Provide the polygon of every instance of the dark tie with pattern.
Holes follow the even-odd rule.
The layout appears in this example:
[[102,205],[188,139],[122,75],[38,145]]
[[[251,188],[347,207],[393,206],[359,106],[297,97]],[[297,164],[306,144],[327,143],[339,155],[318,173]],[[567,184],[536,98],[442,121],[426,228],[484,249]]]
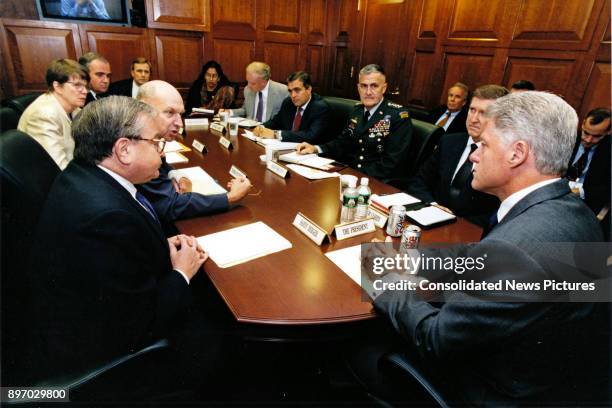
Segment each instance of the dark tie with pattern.
[[256,115],[256,120],[260,122],[264,121],[263,120],[263,95],[261,91],[258,94],[258,101]]
[[586,167],[588,161],[588,157],[590,149],[590,147],[584,149],[582,154],[571,167],[568,172],[568,177],[573,180],[579,179],[582,175]]
[[489,221],[488,225],[484,228],[481,236],[481,240],[485,238],[498,223],[497,212],[497,211],[493,213],[489,219]]
[[443,118],[438,121],[438,123],[436,123],[437,126],[444,127],[448,121],[451,115],[450,111],[447,111]]
[[451,209],[455,208],[454,202],[461,194],[467,187],[467,183],[471,182],[472,170],[473,163],[469,160],[469,156],[477,149],[477,145],[473,142],[470,146],[470,153],[457,172],[454,178],[451,183],[450,188],[449,194],[451,202]]
[[146,197],[139,192],[137,190],[136,195],[136,197],[137,201],[143,205],[145,209],[156,222],[158,223],[160,222],[156,214],[154,209],[151,204],[146,198]]
[[294,131],[298,131],[299,129],[302,117],[302,109],[300,106],[297,110],[297,112],[294,118],[292,130]]

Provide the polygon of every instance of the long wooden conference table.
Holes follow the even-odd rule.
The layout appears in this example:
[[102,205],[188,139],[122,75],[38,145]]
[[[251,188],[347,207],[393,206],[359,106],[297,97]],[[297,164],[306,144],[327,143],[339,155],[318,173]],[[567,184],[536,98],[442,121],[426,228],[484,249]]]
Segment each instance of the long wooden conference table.
[[[376,238],[384,239],[385,231],[377,228],[375,232],[339,241],[333,239],[319,247],[291,224],[298,211],[329,232],[340,222],[339,178],[311,181],[293,172],[285,179],[269,171],[259,157],[265,153],[264,148],[243,136],[241,128],[238,136],[225,135],[233,144],[231,151],[219,144],[219,133],[201,130],[188,131],[183,143],[191,148],[194,139],[205,144],[209,152],[200,153],[194,149],[182,154],[189,158],[189,162],[174,167],[200,166],[223,186],[230,180],[229,168],[234,164],[247,174],[253,185],[252,192],[235,207],[224,213],[178,221],[176,224],[180,232],[198,237],[255,222],[262,221],[292,243],[292,248],[227,268],[219,268],[210,258],[204,265],[204,270],[235,317],[240,322],[276,325],[311,325],[352,322],[369,319],[375,316],[372,305],[362,297],[361,288],[325,256],[326,252],[359,244]],[[481,229],[463,219],[459,219],[454,223],[422,232],[421,243],[446,242],[450,243],[479,241]],[[370,186],[374,194],[396,193],[398,189],[370,178]],[[363,176],[357,171],[346,167],[341,173]],[[254,240],[251,245],[259,245]]]

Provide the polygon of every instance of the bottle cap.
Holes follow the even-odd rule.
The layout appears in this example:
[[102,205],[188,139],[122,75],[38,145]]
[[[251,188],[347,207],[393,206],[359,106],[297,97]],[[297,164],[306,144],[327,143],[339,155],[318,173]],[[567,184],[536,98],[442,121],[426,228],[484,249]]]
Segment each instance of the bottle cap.
[[366,186],[369,184],[369,178],[365,177],[362,177],[361,180],[361,185]]
[[357,180],[355,179],[350,179],[348,185],[351,188],[356,188],[356,184]]

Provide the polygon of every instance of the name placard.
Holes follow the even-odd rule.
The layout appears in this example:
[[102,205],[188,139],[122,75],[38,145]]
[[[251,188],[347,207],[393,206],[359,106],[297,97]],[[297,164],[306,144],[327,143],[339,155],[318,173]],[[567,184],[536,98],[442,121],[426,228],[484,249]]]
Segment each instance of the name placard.
[[336,225],[334,229],[335,234],[337,239],[340,240],[376,231],[375,228],[374,220],[370,218],[366,219],[362,220],[344,224]]
[[219,139],[219,143],[228,150],[233,148],[232,142],[228,139],[222,136]]
[[205,144],[200,142],[199,141],[194,139],[192,143],[192,146],[195,150],[200,152],[201,153],[208,153],[207,148]]
[[288,168],[278,163],[271,160],[269,160],[266,165],[267,169],[271,171],[275,174],[283,178],[286,178],[290,173],[288,172]]
[[219,123],[213,123],[210,125],[210,129],[218,132],[222,134],[225,134],[227,131],[226,127],[223,124]]
[[380,228],[384,227],[388,219],[388,215],[385,214],[377,209],[373,208],[372,206],[368,206],[367,215],[368,218],[372,218],[373,219],[376,226],[376,227]]
[[229,171],[230,175],[235,178],[248,178],[245,172],[244,172],[234,165],[232,165]]
[[299,212],[298,212],[293,222],[293,224],[296,228],[319,246],[323,243],[328,236],[326,231]]

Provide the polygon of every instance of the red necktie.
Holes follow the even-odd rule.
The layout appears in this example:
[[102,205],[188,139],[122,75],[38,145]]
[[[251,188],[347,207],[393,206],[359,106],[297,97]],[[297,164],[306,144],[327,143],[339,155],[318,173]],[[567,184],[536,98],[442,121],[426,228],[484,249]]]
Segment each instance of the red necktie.
[[301,107],[297,109],[297,112],[294,118],[292,131],[298,131],[299,129],[302,117],[302,109]]

